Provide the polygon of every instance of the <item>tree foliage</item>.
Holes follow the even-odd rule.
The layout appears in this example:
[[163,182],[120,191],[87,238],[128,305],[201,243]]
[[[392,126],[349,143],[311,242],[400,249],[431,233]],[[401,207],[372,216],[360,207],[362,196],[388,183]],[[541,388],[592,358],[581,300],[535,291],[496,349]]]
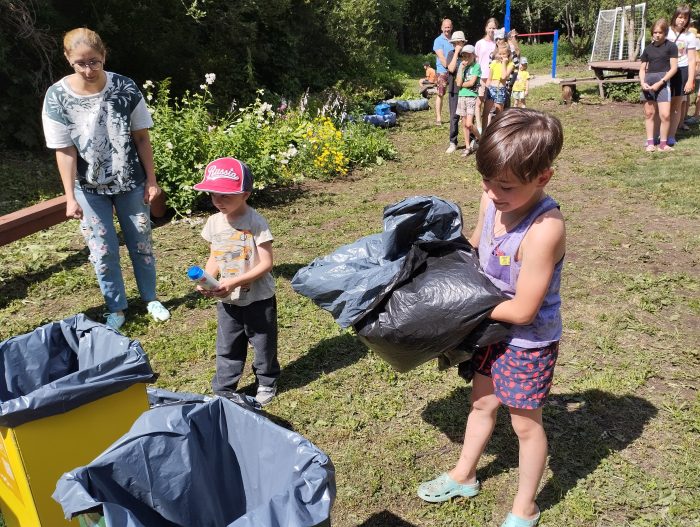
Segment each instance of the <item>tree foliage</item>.
[[[393,77],[391,59],[399,53],[430,54],[443,18],[451,18],[456,30],[462,30],[472,44],[482,37],[485,20],[494,15],[502,24],[505,0],[478,0],[468,3],[456,0],[132,0],[0,0],[0,141],[0,145],[41,146],[40,114],[41,97],[49,85],[70,72],[62,53],[61,38],[66,31],[83,25],[99,32],[108,47],[107,69],[125,74],[137,81],[171,79],[173,93],[179,94],[198,85],[205,71],[217,73],[216,106],[227,109],[232,101],[250,103],[257,89],[262,88],[281,97],[295,97],[308,88],[315,92],[334,86],[387,93],[397,78]],[[584,56],[589,50],[599,7],[616,7],[620,0],[511,0],[511,26],[523,32],[559,31],[577,55]],[[648,22],[662,16],[669,18],[676,4],[670,0],[648,1]]]

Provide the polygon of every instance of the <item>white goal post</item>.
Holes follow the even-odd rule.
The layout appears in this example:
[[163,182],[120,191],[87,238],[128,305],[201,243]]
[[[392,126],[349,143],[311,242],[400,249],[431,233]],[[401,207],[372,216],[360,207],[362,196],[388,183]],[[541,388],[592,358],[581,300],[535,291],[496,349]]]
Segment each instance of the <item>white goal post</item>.
[[[626,18],[621,7],[599,11],[598,19],[590,61],[623,60],[628,58],[629,54],[627,37]],[[646,3],[635,4],[634,16],[635,39],[639,46],[639,55],[645,47],[646,21]],[[631,6],[625,6],[625,11],[629,12]]]

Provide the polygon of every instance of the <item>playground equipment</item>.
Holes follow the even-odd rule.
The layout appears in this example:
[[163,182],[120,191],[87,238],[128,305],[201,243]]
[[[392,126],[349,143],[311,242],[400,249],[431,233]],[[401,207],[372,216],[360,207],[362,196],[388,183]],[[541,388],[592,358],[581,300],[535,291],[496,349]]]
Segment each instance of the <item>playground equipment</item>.
[[516,35],[518,38],[536,36],[544,36],[553,35],[553,47],[552,56],[551,77],[556,79],[556,69],[558,49],[559,31],[555,30],[550,32],[544,32],[521,34]]

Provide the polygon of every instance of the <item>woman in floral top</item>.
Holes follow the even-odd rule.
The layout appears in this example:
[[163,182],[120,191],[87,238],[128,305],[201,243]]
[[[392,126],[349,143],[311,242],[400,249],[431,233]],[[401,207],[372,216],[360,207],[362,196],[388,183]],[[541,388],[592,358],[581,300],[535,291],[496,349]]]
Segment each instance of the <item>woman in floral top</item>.
[[113,215],[115,210],[129,252],[141,298],[148,303],[148,311],[155,320],[162,321],[169,319],[169,312],[157,299],[155,290],[156,278],[155,261],[152,250],[150,204],[161,191],[156,181],[151,143],[148,131],[153,122],[138,88],[132,79],[104,70],[106,49],[98,34],[86,28],[78,28],[67,33],[64,38],[64,54],[74,71],[50,87],[45,96],[42,117],[47,146],[56,150],[56,158],[66,197],[66,217],[81,219],[81,230],[90,251],[90,256],[107,308],[107,324],[117,330],[124,324],[127,305],[126,293],[120,266],[119,243]]

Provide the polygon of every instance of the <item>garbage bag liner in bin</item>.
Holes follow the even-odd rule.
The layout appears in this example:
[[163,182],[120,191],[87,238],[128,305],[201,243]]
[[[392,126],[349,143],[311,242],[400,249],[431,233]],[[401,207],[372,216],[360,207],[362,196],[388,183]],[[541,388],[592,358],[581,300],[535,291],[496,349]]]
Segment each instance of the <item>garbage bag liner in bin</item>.
[[160,406],[143,413],[131,430],[88,465],[63,474],[52,497],[62,505],[66,518],[102,507],[106,527],[214,526],[219,527],[299,527],[329,525],[330,510],[335,497],[334,468],[329,458],[310,442],[298,434],[280,427],[265,417],[219,396],[207,402]]
[[298,271],[292,279],[292,286],[295,291],[309,298],[320,307],[330,312],[341,327],[348,327],[358,320],[374,307],[399,277],[405,257],[414,243],[460,239],[462,230],[461,211],[457,205],[434,196],[415,196],[384,208],[382,233],[370,235],[338,249],[330,255],[318,258]]
[[123,390],[136,383],[145,383],[154,380],[154,375],[146,355],[138,341],[133,341],[102,324],[93,321],[81,314],[59,321],[46,324],[29,333],[0,342],[0,426],[13,427],[48,416],[57,415]]
[[379,305],[354,325],[361,341],[400,372],[408,371],[429,360],[441,357],[444,368],[471,359],[474,346],[484,346],[501,340],[508,335],[508,326],[488,319],[488,315],[495,306],[507,299],[480,269],[478,259],[472,246],[464,240],[416,244],[405,258],[402,274],[409,277],[389,292]]

